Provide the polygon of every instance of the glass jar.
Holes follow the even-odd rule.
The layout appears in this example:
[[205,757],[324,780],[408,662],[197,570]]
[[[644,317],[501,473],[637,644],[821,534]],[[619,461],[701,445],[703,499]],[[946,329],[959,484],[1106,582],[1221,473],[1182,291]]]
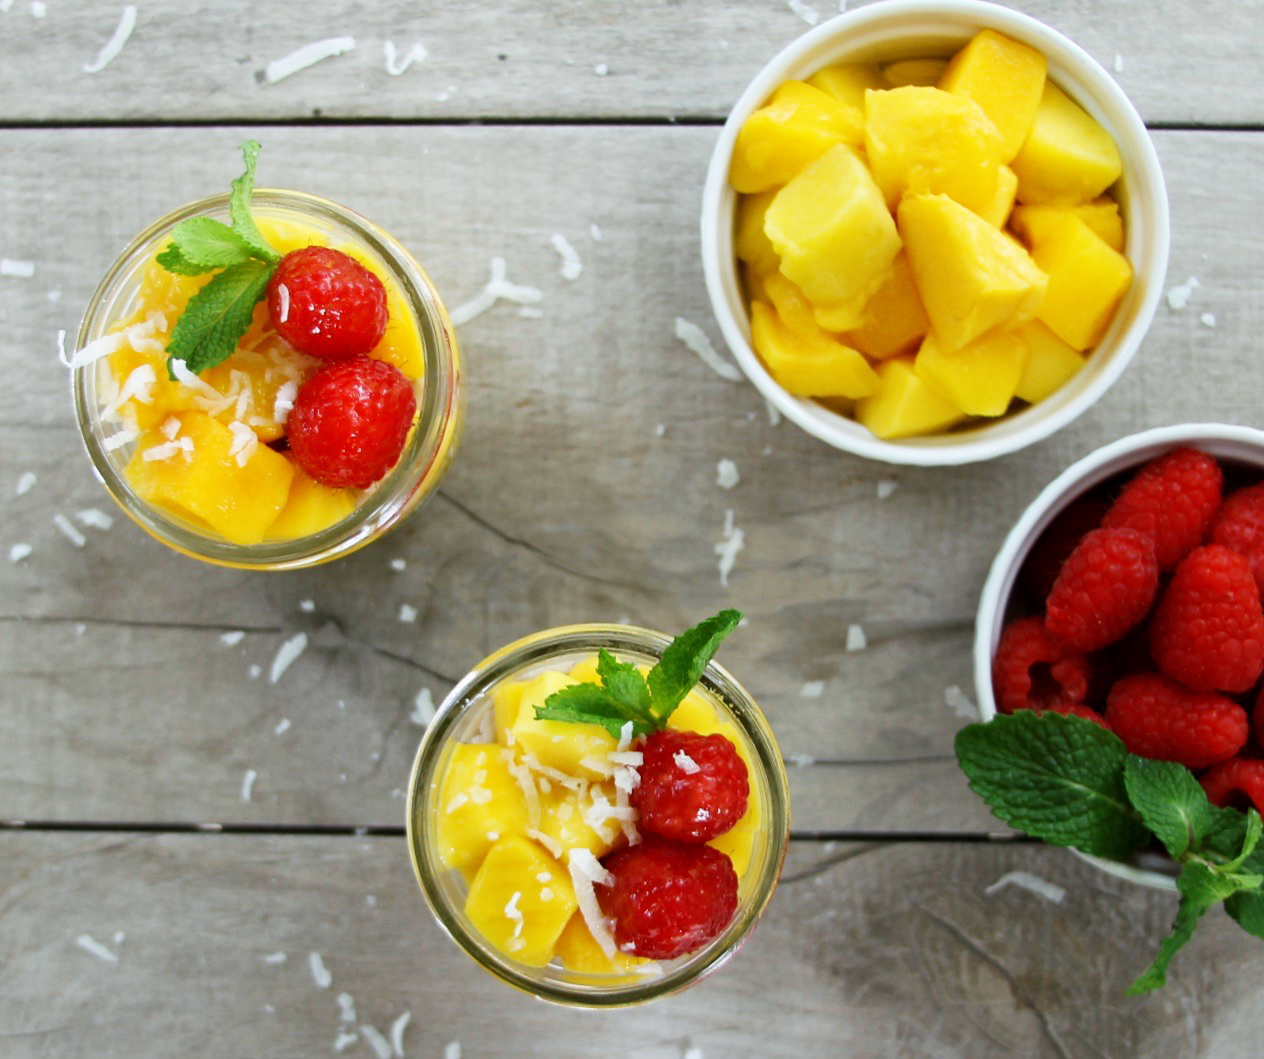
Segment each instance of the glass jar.
[[[322,198],[292,190],[255,190],[251,209],[256,218],[295,222],[317,229],[334,245],[350,245],[375,264],[400,292],[420,336],[425,368],[414,384],[418,410],[417,422],[395,467],[361,496],[351,514],[320,531],[299,538],[246,545],[232,543],[140,498],[122,473],[135,443],[110,450],[104,443],[108,430],[100,415],[108,368],[105,358],[72,369],[72,391],[81,434],[96,473],[123,511],[154,538],[183,554],[219,565],[247,569],[280,570],[313,566],[348,554],[381,536],[413,511],[437,486],[451,460],[459,435],[463,410],[460,362],[455,332],[433,283],[409,252],[390,235],[348,208]],[[135,310],[142,278],[155,253],[166,244],[173,228],[183,220],[206,215],[228,223],[228,195],[218,195],[180,207],[141,232],[111,265],[92,297],[77,336],[76,350],[103,336]]]
[[749,693],[716,661],[708,664],[695,690],[735,731],[749,764],[750,798],[762,810],[762,826],[754,832],[749,862],[739,881],[737,912],[722,933],[694,952],[644,969],[652,973],[583,973],[566,970],[556,960],[543,967],[528,966],[501,952],[486,940],[464,912],[467,881],[460,871],[443,865],[436,840],[441,784],[456,744],[487,741],[495,689],[506,683],[529,679],[547,670],[568,670],[605,648],[621,661],[653,666],[671,640],[659,632],[631,626],[595,624],[548,629],[506,646],[478,664],[449,694],[423,737],[412,770],[407,802],[407,832],[413,867],[423,893],[440,925],[477,964],[499,979],[537,997],[568,1005],[596,1008],[634,1005],[681,990],[727,961],[743,943],[767,905],[779,877],[788,844],[790,810],[787,780],[782,757],[770,727]]

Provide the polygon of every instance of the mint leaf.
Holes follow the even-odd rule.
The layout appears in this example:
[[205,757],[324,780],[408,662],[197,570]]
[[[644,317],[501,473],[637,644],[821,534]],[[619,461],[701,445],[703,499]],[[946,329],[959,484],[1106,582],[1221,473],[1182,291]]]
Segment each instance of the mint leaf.
[[192,266],[199,266],[202,272],[225,267],[245,261],[253,255],[251,246],[230,227],[212,218],[203,216],[188,219],[179,223],[172,231],[172,241],[168,248],[177,252],[181,260]]
[[1226,911],[1242,929],[1255,936],[1264,939],[1264,893],[1245,891],[1240,891],[1229,896],[1225,902]]
[[254,255],[274,264],[280,257],[266,242],[255,224],[250,210],[254,181],[254,175],[260,144],[252,139],[241,146],[246,166],[244,174],[232,182],[230,198],[230,213],[233,231],[249,246]]
[[648,680],[652,712],[661,727],[683,698],[698,682],[702,673],[723,640],[741,622],[742,614],[735,609],[727,609],[705,620],[674,639],[649,673]]
[[1202,787],[1187,768],[1177,763],[1152,760],[1129,754],[1126,761],[1124,777],[1128,797],[1146,825],[1162,843],[1171,857],[1178,860],[1191,848],[1197,848],[1210,828],[1212,821],[1211,806]]
[[652,731],[653,727],[644,718],[629,717],[624,704],[614,699],[604,686],[590,683],[581,683],[566,687],[548,696],[543,705],[535,707],[535,717],[539,719],[600,725],[616,738],[620,736],[624,725],[631,720],[634,734],[642,735]]
[[237,343],[250,325],[255,304],[263,297],[275,266],[255,259],[251,259],[226,269],[215,276],[191,298],[184,312],[178,320],[166,349],[171,356],[183,360],[191,372],[198,373],[221,362],[234,351]]
[[1219,863],[1227,863],[1237,858],[1241,852],[1246,838],[1246,816],[1236,809],[1211,806],[1211,813],[1207,829],[1200,844],[1199,852],[1209,860]]
[[958,760],[971,785],[1001,820],[1053,845],[1072,846],[1082,851],[1115,859],[1127,857],[1147,841],[1150,835],[1129,803],[1124,781],[1126,749],[1116,735],[1083,718],[1024,710],[1012,715],[999,715],[987,724],[971,724],[958,732],[955,743]]
[[186,259],[174,242],[168,245],[166,249],[156,256],[156,260],[159,265],[168,271],[176,274],[193,276],[205,273],[207,269]]
[[655,719],[650,710],[650,694],[645,679],[634,665],[617,661],[604,647],[598,654],[598,672],[605,689],[614,700],[624,706],[632,720],[641,719],[653,730]]
[[1223,897],[1215,895],[1221,892],[1215,872],[1200,862],[1190,861],[1183,865],[1177,884],[1181,899],[1171,931],[1161,944],[1153,963],[1128,987],[1127,996],[1140,995],[1165,985],[1167,970],[1173,957],[1190,939],[1201,916]]

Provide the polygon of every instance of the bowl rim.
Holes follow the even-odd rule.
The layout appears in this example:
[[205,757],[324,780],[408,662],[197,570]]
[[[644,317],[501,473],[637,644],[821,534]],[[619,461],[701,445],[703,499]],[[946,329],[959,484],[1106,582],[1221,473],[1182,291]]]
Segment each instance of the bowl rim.
[[[806,432],[843,451],[889,463],[918,466],[950,466],[996,458],[1040,442],[1078,417],[1100,398],[1127,368],[1147,333],[1161,297],[1170,249],[1170,220],[1167,193],[1158,157],[1141,117],[1112,76],[1082,48],[1054,28],[1030,16],[984,0],[883,0],[829,19],[792,41],[764,65],[735,102],[713,149],[704,186],[700,225],[704,277],[714,317],[740,368],[769,403]],[[849,37],[906,23],[909,34],[916,33],[917,23],[937,19],[973,22],[979,28],[993,28],[1039,48],[1051,62],[1069,67],[1093,98],[1067,91],[1110,128],[1125,160],[1125,171],[1135,167],[1137,216],[1145,215],[1144,222],[1128,224],[1128,254],[1140,292],[1131,324],[1112,334],[1121,325],[1118,317],[1102,342],[1113,341],[1113,347],[1081,388],[963,433],[886,441],[877,438],[864,428],[810,400],[790,395],[772,379],[751,346],[745,314],[738,312],[737,279],[731,246],[732,213],[737,197],[726,180],[731,156],[741,122],[785,79],[805,73],[807,63],[822,48]],[[827,61],[845,61],[845,53]]]
[[[978,711],[983,722],[989,722],[997,713],[991,678],[992,660],[999,637],[1005,610],[1017,573],[1035,541],[1054,517],[1079,495],[1103,481],[1161,453],[1182,446],[1198,447],[1214,455],[1232,458],[1247,450],[1257,453],[1264,471],[1264,430],[1242,425],[1214,423],[1184,423],[1152,428],[1128,435],[1095,449],[1065,469],[1037,494],[1008,532],[991,565],[981,593],[976,614],[973,647],[973,671]],[[1175,878],[1163,873],[1073,851],[1102,870],[1130,882],[1175,892]]]

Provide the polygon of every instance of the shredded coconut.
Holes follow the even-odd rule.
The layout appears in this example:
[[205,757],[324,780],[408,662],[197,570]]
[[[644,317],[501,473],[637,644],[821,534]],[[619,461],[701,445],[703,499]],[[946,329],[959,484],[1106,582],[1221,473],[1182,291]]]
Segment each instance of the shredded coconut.
[[31,471],[26,471],[21,474],[17,481],[15,489],[16,496],[22,496],[28,493],[38,483],[37,475]]
[[443,1059],[462,1059],[461,1054],[461,1046],[459,1041],[453,1041],[445,1045]]
[[312,951],[309,955],[309,966],[312,978],[319,989],[328,989],[332,981],[332,974],[326,967],[320,953]]
[[340,36],[310,43],[279,59],[268,63],[264,73],[265,83],[272,84],[303,70],[325,59],[339,56],[348,52],[355,47],[355,39],[350,36]]
[[192,438],[184,436],[172,441],[162,443],[143,450],[141,454],[144,461],[149,462],[167,460],[182,452],[188,457],[192,452],[194,447]]
[[675,337],[696,354],[721,377],[730,381],[740,381],[743,377],[738,368],[720,356],[703,330],[697,325],[681,317],[675,317]]
[[10,562],[19,562],[26,558],[31,554],[33,550],[31,544],[20,542],[11,546],[8,555]]
[[539,829],[541,817],[541,811],[538,792],[528,769],[525,765],[512,763],[512,759],[508,764],[508,769],[522,791],[526,804],[530,828]]
[[349,993],[343,992],[337,996],[337,1000],[340,1010],[340,1015],[341,1021],[353,1023],[356,1022],[356,1012],[354,1000]]
[[1116,73],[1122,73],[1124,69],[1124,59],[1121,53],[1116,52],[1114,57],[1113,64],[1113,68]]
[[266,964],[271,965],[276,965],[285,964],[288,955],[284,952],[276,952],[262,957],[262,961]]
[[595,241],[601,241],[603,237],[601,228],[595,223],[590,225],[590,230],[591,238]]
[[877,482],[877,496],[879,500],[885,500],[891,497],[898,487],[898,482],[891,480],[885,480]]
[[445,813],[450,814],[456,811],[469,802],[468,796],[461,792],[457,792],[450,800],[445,808]]
[[992,896],[1009,885],[1020,887],[1038,895],[1055,904],[1061,904],[1066,894],[1066,889],[1031,873],[1019,870],[1006,873],[984,890],[985,896]]
[[258,437],[251,428],[237,421],[228,423],[228,428],[233,437],[229,450],[229,455],[234,458],[239,467],[244,467],[254,454],[258,446]]
[[678,768],[687,775],[695,774],[701,771],[700,767],[685,751],[679,750],[673,756],[673,760]]
[[30,278],[34,276],[35,270],[34,262],[25,260],[19,260],[4,258],[0,258],[0,277],[25,278]]
[[517,907],[522,892],[515,890],[506,904],[503,910],[505,917],[515,923],[512,937],[517,938],[521,936],[525,921],[522,911]]
[[418,615],[417,609],[409,604],[405,603],[400,606],[398,616],[398,620],[403,623],[415,623],[417,619]]
[[786,756],[786,761],[790,764],[796,767],[805,767],[815,764],[816,759],[812,756],[806,754],[799,753]]
[[278,388],[275,398],[272,416],[274,421],[279,425],[283,425],[287,422],[289,413],[293,409],[299,386],[293,381],[287,381]]
[[552,235],[551,242],[554,248],[562,258],[560,273],[565,279],[572,281],[576,280],[582,272],[583,266],[578,253],[564,235],[557,233]]
[[241,630],[233,630],[220,634],[220,641],[227,646],[234,646],[241,642],[245,636],[245,632]]
[[82,934],[76,938],[76,945],[104,962],[118,964],[118,958],[116,954],[90,935]]
[[269,682],[275,685],[290,666],[303,652],[307,645],[308,639],[306,634],[300,632],[283,643],[278,650],[272,662],[269,674]]
[[71,522],[64,514],[58,513],[52,516],[52,520],[57,527],[76,548],[83,548],[86,543],[86,538]]
[[279,736],[285,733],[291,726],[291,721],[287,718],[282,718],[274,728],[274,734]]
[[634,723],[631,721],[626,721],[620,728],[620,733],[617,746],[617,752],[622,753],[628,751],[634,736]]
[[568,867],[581,914],[590,933],[607,958],[613,958],[617,950],[608,922],[602,913],[594,889],[594,883],[608,886],[613,884],[614,878],[597,860],[590,851],[577,847],[570,850],[568,857]]
[[106,357],[121,349],[126,339],[126,334],[119,332],[104,335],[92,341],[72,355],[67,354],[65,348],[66,331],[59,329],[57,338],[60,362],[68,368],[76,369]]
[[385,69],[390,76],[401,76],[413,63],[424,61],[428,55],[427,48],[420,42],[414,43],[402,59],[398,59],[397,49],[393,41],[387,40],[384,44]]
[[153,366],[149,364],[142,364],[130,372],[118,395],[101,409],[100,414],[102,420],[112,420],[126,402],[133,399],[145,404],[153,404],[152,389],[157,380]]
[[958,717],[977,718],[978,714],[976,706],[965,692],[958,685],[952,685],[945,688],[944,693],[944,703],[953,709]]
[[378,1059],[391,1059],[392,1053],[391,1045],[376,1028],[369,1024],[360,1024],[359,1029],[365,1039],[369,1043]]
[[734,514],[732,509],[727,509],[725,515],[725,521],[721,540],[714,547],[715,554],[719,557],[718,566],[722,585],[727,588],[729,575],[733,569],[737,556],[744,548],[744,531],[734,526]]
[[859,624],[850,624],[848,628],[845,648],[849,652],[859,652],[865,650],[867,646],[867,639],[863,629]]
[[549,852],[553,856],[557,859],[561,859],[565,851],[557,841],[536,829],[527,829],[526,834],[531,838],[543,845]]
[[412,713],[409,718],[410,722],[419,727],[426,728],[435,718],[436,710],[430,688],[424,687],[417,692],[414,700]]
[[1205,327],[1214,329],[1216,327],[1217,319],[1214,313],[1209,312],[1205,312],[1200,315],[1200,321]]
[[1184,283],[1173,287],[1167,291],[1166,298],[1168,304],[1171,309],[1177,311],[1184,309],[1189,302],[1195,289],[1199,287],[1198,280],[1192,276]]
[[139,431],[131,428],[124,428],[110,436],[102,439],[102,447],[107,452],[116,450],[139,439],[140,435]]
[[184,360],[180,358],[172,357],[169,361],[170,371],[179,382],[193,390],[198,394],[214,402],[222,401],[224,396],[190,370]]
[[284,323],[288,321],[289,310],[290,306],[290,296],[288,288],[285,284],[278,284],[277,289],[279,308],[277,322]]
[[818,24],[820,16],[816,10],[802,0],[788,0],[788,7],[808,24],[814,26]]
[[608,757],[612,764],[624,766],[637,767],[643,764],[644,753],[640,751],[614,751],[609,753]]
[[739,474],[735,463],[731,459],[723,458],[717,464],[717,479],[716,484],[721,488],[728,490],[736,486],[740,480]]
[[493,307],[497,301],[502,299],[522,305],[533,305],[543,300],[543,292],[536,288],[509,283],[506,279],[506,264],[504,258],[494,257],[491,266],[491,279],[481,292],[472,299],[453,310],[450,315],[453,325],[459,326],[470,321]]
[[800,693],[801,697],[813,699],[820,698],[823,694],[825,686],[825,682],[820,680],[803,683]]
[[311,613],[315,611],[315,602],[311,599],[304,599],[299,602],[298,607],[299,610],[304,613]]
[[160,428],[160,433],[168,440],[173,440],[178,434],[181,428],[181,422],[177,417],[171,416],[164,421]]
[[360,1039],[356,1033],[344,1030],[340,1030],[338,1037],[334,1040],[333,1050],[340,1054]]
[[101,50],[95,60],[83,67],[83,71],[94,75],[104,69],[123,49],[135,27],[137,19],[137,8],[133,5],[126,5],[123,9],[120,19],[111,37]]
[[241,801],[246,802],[251,801],[252,796],[253,786],[257,778],[257,772],[253,769],[246,769],[241,786]]
[[594,65],[594,71],[597,76],[606,76],[609,71],[608,63],[601,62]]
[[411,1012],[406,1010],[395,1019],[391,1028],[391,1043],[394,1055],[398,1059],[404,1059],[405,1054],[403,1048],[403,1036],[406,1028],[411,1018]]
[[395,572],[403,572],[405,569],[407,564],[405,559],[401,558],[393,558],[389,564],[390,568]]

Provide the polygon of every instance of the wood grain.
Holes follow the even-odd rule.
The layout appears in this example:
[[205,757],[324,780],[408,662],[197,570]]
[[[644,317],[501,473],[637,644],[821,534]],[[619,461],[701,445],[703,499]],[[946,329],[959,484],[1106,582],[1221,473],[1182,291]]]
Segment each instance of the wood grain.
[[[417,5],[398,0],[365,5],[319,0],[301,6],[230,0],[213,4],[157,0],[138,6],[137,26],[122,53],[99,74],[84,73],[116,28],[122,6],[79,1],[48,4],[47,18],[31,18],[23,1],[0,18],[0,115],[4,122],[152,122],[378,118],[441,122],[494,118],[568,120],[722,120],[751,77],[785,44],[809,29],[808,23],[781,0],[650,0],[637,4],[543,4],[528,0],[476,5],[453,0]],[[1258,124],[1264,111],[1264,81],[1256,38],[1264,7],[1260,0],[1227,0],[1194,6],[1182,0],[1109,4],[1026,0],[1010,5],[1049,23],[1083,47],[1113,73],[1147,121],[1166,123]],[[266,65],[315,40],[352,35],[356,48],[274,84],[262,83]],[[385,73],[384,45],[393,41],[401,56],[420,41],[428,57],[396,78]],[[808,6],[825,19],[839,10],[833,0],[817,0]]]

